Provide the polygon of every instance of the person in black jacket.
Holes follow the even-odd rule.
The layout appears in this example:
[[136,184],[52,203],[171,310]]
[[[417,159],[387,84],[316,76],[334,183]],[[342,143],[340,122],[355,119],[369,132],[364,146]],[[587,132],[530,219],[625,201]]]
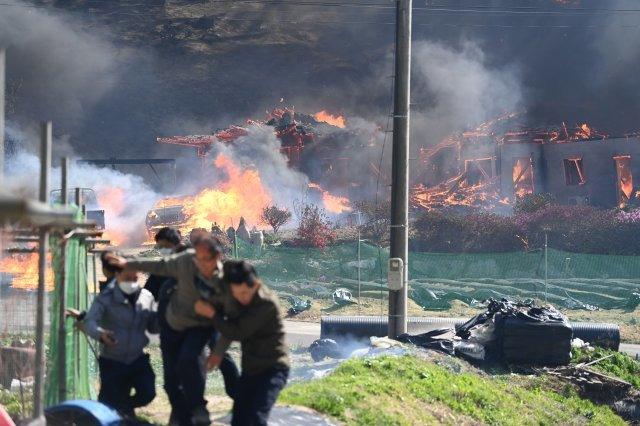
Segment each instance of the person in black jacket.
[[[163,257],[169,256],[173,254],[182,252],[188,248],[182,242],[180,233],[177,229],[169,227],[164,227],[159,230],[155,236],[156,245],[158,250]],[[144,287],[153,294],[155,300],[160,304],[161,300],[161,293],[169,293],[172,291],[171,285],[166,281],[171,281],[175,287],[175,280],[171,278],[152,274],[148,278]],[[161,292],[162,287],[166,284],[170,285]],[[158,312],[162,309],[159,305]],[[162,312],[160,316],[164,316]],[[166,303],[163,308],[166,308]]]

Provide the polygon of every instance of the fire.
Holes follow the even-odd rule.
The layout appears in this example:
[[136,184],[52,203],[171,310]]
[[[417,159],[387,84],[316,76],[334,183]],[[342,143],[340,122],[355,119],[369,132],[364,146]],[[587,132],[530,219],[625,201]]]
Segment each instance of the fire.
[[328,191],[324,190],[317,184],[313,183],[309,183],[308,187],[318,189],[322,194],[323,203],[325,208],[331,213],[338,214],[352,210],[353,209],[347,205],[351,202],[348,198],[339,196],[331,195]]
[[345,128],[345,117],[341,116],[334,116],[323,110],[318,112],[314,116],[315,120],[319,122],[324,122],[331,125],[336,126],[340,128]]
[[460,174],[439,185],[428,188],[421,184],[416,185],[412,188],[411,195],[411,202],[412,206],[416,207],[420,206],[429,210],[450,206],[469,206],[467,207],[509,205],[510,203],[509,198],[501,198],[497,188],[497,178],[493,178],[484,182],[473,185],[467,185],[464,174]]
[[630,156],[615,156],[614,159],[616,165],[618,194],[618,204],[620,208],[624,207],[628,204],[632,194],[633,194],[633,181]]
[[259,224],[262,210],[271,204],[272,199],[270,192],[263,186],[258,170],[242,170],[227,156],[219,154],[214,163],[216,167],[224,169],[228,176],[227,180],[217,185],[217,188],[207,188],[194,196],[166,199],[156,204],[155,208],[179,205],[183,206],[183,213],[187,219],[185,223],[178,226],[185,234],[194,228],[210,228],[213,223],[227,226],[233,224],[237,225],[240,216],[244,217],[248,224]]
[[115,228],[116,224],[120,223],[117,219],[119,215],[123,213],[127,205],[126,202],[124,189],[109,186],[106,184],[96,189],[96,197],[100,206],[105,212],[105,221],[108,229],[105,230],[102,237],[111,241],[110,245],[118,246],[128,242],[127,230]]
[[[38,253],[31,253],[29,254],[14,254],[4,258],[0,263],[0,273],[14,275],[11,283],[12,288],[33,289],[37,289],[38,283]],[[52,268],[47,268],[45,276],[45,285],[47,290],[53,290],[54,275]],[[50,263],[50,256],[48,255],[47,263]]]
[[513,166],[513,175],[514,195],[521,197],[525,195],[533,193],[532,171],[530,159],[525,158],[517,158]]

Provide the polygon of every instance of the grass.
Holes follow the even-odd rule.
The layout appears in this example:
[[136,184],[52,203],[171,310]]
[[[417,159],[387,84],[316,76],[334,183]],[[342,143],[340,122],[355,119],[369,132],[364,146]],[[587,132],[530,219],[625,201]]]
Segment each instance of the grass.
[[380,358],[354,359],[344,362],[332,375],[317,381],[294,384],[283,391],[279,401],[309,407],[350,425],[475,424],[533,424],[544,425],[567,424],[593,424],[624,425],[624,421],[613,413],[608,407],[597,406],[587,400],[583,400],[568,386],[563,393],[556,393],[544,386],[544,380],[519,376],[516,381],[506,375],[495,378],[476,372],[465,372],[458,360],[448,360],[440,364],[410,356],[394,357],[385,356]]
[[17,393],[12,393],[8,390],[3,389],[0,386],[0,405],[2,405],[11,418],[15,420],[24,418],[30,414],[32,409],[32,396],[30,392],[25,397],[25,405],[24,407],[20,395]]
[[581,348],[572,350],[572,364],[582,363],[586,363],[600,359],[610,355],[610,357],[590,366],[593,369],[609,375],[617,377],[629,383],[635,388],[640,390],[640,364],[627,354],[597,347],[594,347],[593,350],[589,350]]

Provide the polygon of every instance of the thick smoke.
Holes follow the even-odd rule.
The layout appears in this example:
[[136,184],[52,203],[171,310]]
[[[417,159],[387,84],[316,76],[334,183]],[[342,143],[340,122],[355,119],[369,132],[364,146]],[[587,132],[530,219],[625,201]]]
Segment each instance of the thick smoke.
[[[421,40],[413,43],[412,58],[411,104],[411,156],[410,169],[413,175],[420,174],[419,149],[433,146],[455,131],[470,130],[484,122],[504,114],[522,110],[525,106],[520,72],[514,64],[506,64],[499,67],[490,65],[485,52],[477,43],[466,41],[451,45],[439,42]],[[357,130],[337,150],[334,156],[338,158],[348,158],[348,164],[336,168],[326,180],[330,189],[343,188],[360,176],[372,176],[372,170],[382,165],[380,178],[359,186],[360,191],[351,191],[350,196],[355,199],[372,199],[376,193],[378,199],[388,199],[390,178],[392,134],[376,130],[376,124],[361,118],[348,118],[348,128]],[[385,73],[381,72],[374,89],[383,93],[388,83]],[[392,130],[392,119],[382,124],[382,130]]]
[[413,75],[411,100],[414,105],[412,109],[411,124],[413,146],[432,145],[453,131],[473,129],[481,123],[503,114],[518,111],[522,106],[522,94],[520,78],[516,68],[509,64],[500,68],[492,68],[487,62],[485,53],[476,43],[465,41],[454,47],[439,43],[427,41],[414,42],[412,58]]
[[90,112],[92,107],[117,83],[120,73],[119,63],[123,56],[109,42],[98,36],[100,29],[83,29],[74,21],[55,13],[29,7],[24,3],[10,1],[8,6],[3,6],[0,15],[0,45],[7,48],[8,100],[8,114],[22,124],[53,120],[59,133],[65,134],[75,129]]

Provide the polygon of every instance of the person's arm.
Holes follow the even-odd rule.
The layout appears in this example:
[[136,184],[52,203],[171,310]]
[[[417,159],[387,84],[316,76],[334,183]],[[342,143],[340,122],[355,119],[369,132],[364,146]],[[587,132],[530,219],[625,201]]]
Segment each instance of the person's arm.
[[217,340],[213,349],[212,348],[212,352],[216,354],[220,357],[222,358],[228,350],[232,342],[232,339],[230,339],[221,334],[220,334]]
[[275,306],[269,302],[258,307],[249,314],[243,315],[234,320],[230,319],[225,319],[218,311],[212,319],[215,328],[225,337],[231,340],[242,341],[253,335],[277,316],[278,312]]
[[179,274],[179,266],[181,262],[180,258],[184,255],[182,254],[178,254],[167,257],[159,258],[132,258],[126,260],[125,267],[131,269],[148,273],[167,277],[178,278]]
[[155,311],[151,311],[153,312],[149,312],[149,316],[147,318],[147,331],[152,334],[156,334],[160,333],[160,324],[158,321],[158,313]]
[[117,342],[113,337],[113,331],[104,329],[99,325],[105,310],[105,306],[100,299],[95,299],[90,308],[83,321],[83,328],[86,334],[94,339],[99,341],[108,345],[116,344]]
[[105,310],[105,306],[97,297],[92,304],[83,321],[84,323],[84,329],[87,334],[94,339],[99,341],[101,334],[103,330],[99,325]]

